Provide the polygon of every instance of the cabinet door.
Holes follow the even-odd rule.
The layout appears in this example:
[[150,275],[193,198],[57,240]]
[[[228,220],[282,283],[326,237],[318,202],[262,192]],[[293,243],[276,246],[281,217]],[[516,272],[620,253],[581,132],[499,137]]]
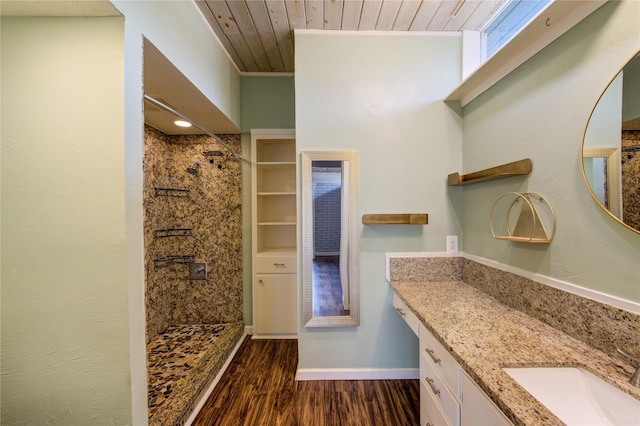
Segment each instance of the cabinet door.
[[297,334],[297,283],[296,274],[256,274],[255,316],[254,325],[256,334]]
[[507,426],[512,424],[496,406],[467,374],[463,372],[461,376],[461,390],[462,394],[461,415],[461,426],[467,425],[471,426],[481,424],[485,426]]

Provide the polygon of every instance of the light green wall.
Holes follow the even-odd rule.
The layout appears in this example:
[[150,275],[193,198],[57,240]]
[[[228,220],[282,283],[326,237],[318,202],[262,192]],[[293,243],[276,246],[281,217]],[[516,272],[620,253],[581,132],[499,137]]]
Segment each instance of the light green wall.
[[113,5],[125,16],[125,172],[129,299],[131,357],[133,414],[134,424],[147,424],[145,331],[144,302],[143,216],[142,205],[143,183],[142,156],[143,148],[143,37],[148,39],[164,55],[213,103],[235,123],[239,125],[240,109],[240,76],[216,39],[194,2],[188,1],[138,1],[112,0]]
[[593,148],[603,148],[608,147],[615,148],[619,148],[621,143],[620,139],[622,124],[623,75],[618,75],[608,86],[598,101],[591,115],[588,120],[588,131],[585,132],[583,146]]
[[[583,181],[579,162],[582,136],[590,113],[601,93],[618,71],[640,48],[640,2],[632,1],[609,2],[470,104],[464,108],[464,171],[469,172],[527,157],[533,160],[533,171],[528,177],[503,179],[464,187],[463,246],[465,252],[633,301],[640,302],[640,236],[621,226],[600,209],[592,199]],[[549,199],[557,214],[557,234],[550,245],[533,245],[493,240],[490,232],[488,214],[495,199],[506,191],[536,191]]]
[[127,310],[127,252],[125,224],[123,55],[124,23],[123,18],[2,18],[2,82],[1,176],[2,210],[2,384],[2,424],[130,424],[132,420],[129,359],[129,318]]
[[[8,423],[17,416],[33,424],[147,424],[142,192],[143,112],[142,37],[146,37],[237,125],[240,120],[240,78],[193,1],[143,2],[112,1],[126,19],[117,19],[117,36],[97,20],[68,19],[26,20],[28,26],[2,25],[2,252],[2,363],[2,419]],[[16,72],[17,63],[8,55],[43,55],[54,66],[25,66]],[[9,147],[9,140],[16,137],[30,142]],[[6,95],[24,89],[29,96]],[[69,123],[73,117],[80,117],[81,125]],[[64,23],[51,28],[52,22]]]
[[625,121],[640,118],[640,56],[636,56],[634,60],[625,66],[624,71],[624,84],[623,82],[625,96],[623,98],[623,115],[622,120]]
[[142,43],[142,39],[134,41],[134,34],[143,35],[193,84],[237,126],[240,122],[240,75],[223,49],[196,5],[191,1],[145,1],[111,0],[112,4],[125,16],[127,28],[131,33],[132,39],[127,38],[127,43]]
[[252,129],[284,129],[295,128],[295,110],[294,77],[281,75],[273,76],[256,76],[246,75],[241,77],[241,128],[243,132],[248,132]]
[[[295,110],[294,77],[282,75],[273,76],[267,75],[253,76],[246,75],[241,77],[241,108],[242,154],[244,159],[251,160],[251,129],[295,129]],[[242,173],[243,238],[243,297],[244,320],[246,325],[253,325],[252,296],[252,250],[251,245],[252,237],[251,210],[252,206],[251,183],[251,166],[250,161],[244,161]]]
[[417,341],[392,308],[392,293],[385,279],[385,252],[445,251],[446,235],[459,233],[459,222],[451,212],[456,196],[451,197],[446,190],[446,175],[461,167],[461,151],[462,137],[459,117],[441,101],[459,82],[461,66],[461,39],[459,35],[396,34],[386,36],[309,32],[296,32],[296,119],[297,151],[314,150],[355,150],[359,152],[360,188],[360,215],[367,213],[402,213],[425,212],[429,213],[429,224],[425,226],[366,226],[355,224],[360,227],[360,279],[361,325],[355,328],[333,329],[305,329],[301,322],[299,329],[299,368],[337,368],[376,369],[412,368],[417,365]]

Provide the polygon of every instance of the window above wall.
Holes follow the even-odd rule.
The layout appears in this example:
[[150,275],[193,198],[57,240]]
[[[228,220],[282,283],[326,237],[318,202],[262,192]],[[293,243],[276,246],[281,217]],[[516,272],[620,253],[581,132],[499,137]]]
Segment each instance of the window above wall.
[[503,8],[488,24],[482,32],[483,55],[483,59],[489,58],[523,28],[541,11],[554,0],[510,0],[504,4]]
[[[448,101],[458,101],[463,107],[491,87],[526,61],[576,25],[600,7],[608,2],[607,0],[572,1],[562,0],[549,0],[546,5],[542,5],[537,12],[531,12],[532,18],[520,18],[525,22],[519,27],[515,25],[504,25],[512,28],[513,33],[509,35],[503,34],[498,36],[503,29],[498,27],[501,13],[486,26],[486,30],[478,36],[477,43],[473,42],[467,44],[474,47],[465,52],[464,31],[463,34],[463,69],[464,81],[443,100]],[[495,36],[485,32],[495,32],[496,37],[502,39],[501,44],[496,42],[491,55],[486,55],[486,44],[482,43],[483,38],[489,39]],[[465,67],[464,61],[468,57],[472,58],[471,62],[475,61],[475,67]],[[536,2],[536,0],[515,0],[506,4]],[[505,6],[504,12],[506,17],[502,21],[509,22],[506,16],[509,12]],[[524,9],[513,16],[515,22],[518,13],[523,13]],[[496,29],[488,31],[495,22]],[[472,69],[466,72],[468,68]]]

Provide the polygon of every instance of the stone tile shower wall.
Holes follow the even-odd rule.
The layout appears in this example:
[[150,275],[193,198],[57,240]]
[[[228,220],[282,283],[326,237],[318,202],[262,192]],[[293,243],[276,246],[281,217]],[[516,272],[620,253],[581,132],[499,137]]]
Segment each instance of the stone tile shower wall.
[[[147,342],[171,326],[186,324],[213,324],[243,321],[242,275],[241,188],[241,162],[230,158],[226,150],[211,137],[200,135],[188,135],[170,136],[145,125],[144,164],[144,223],[146,282],[145,298],[147,329]],[[208,276],[203,280],[189,280],[189,263],[159,264],[156,259],[178,255],[194,255],[194,262],[207,262]],[[155,237],[154,231],[169,228],[192,228],[190,236]],[[222,139],[235,150],[240,150],[240,135],[222,135]],[[188,173],[187,168],[197,163],[201,163],[197,175]],[[221,151],[223,156],[204,156],[205,151]],[[156,188],[184,189],[189,191],[157,191]]]
[[623,221],[632,228],[640,230],[640,130],[623,130],[621,140],[622,144],[621,161],[622,188],[623,210]]

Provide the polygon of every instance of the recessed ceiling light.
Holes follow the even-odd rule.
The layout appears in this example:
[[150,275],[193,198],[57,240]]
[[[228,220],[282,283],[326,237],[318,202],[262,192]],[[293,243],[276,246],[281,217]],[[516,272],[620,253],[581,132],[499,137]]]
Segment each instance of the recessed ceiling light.
[[174,121],[174,124],[181,127],[191,127],[192,125],[190,122],[182,120],[178,120]]

